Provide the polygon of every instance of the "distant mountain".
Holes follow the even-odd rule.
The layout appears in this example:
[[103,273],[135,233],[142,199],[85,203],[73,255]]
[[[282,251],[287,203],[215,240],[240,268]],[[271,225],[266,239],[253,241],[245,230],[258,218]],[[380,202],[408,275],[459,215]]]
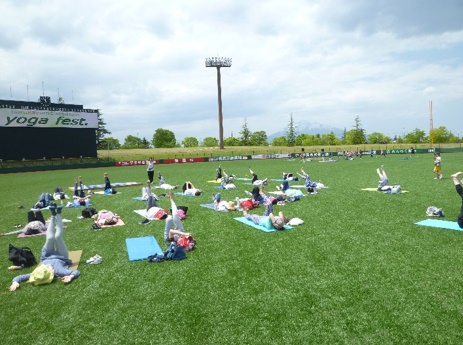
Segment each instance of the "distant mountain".
[[[301,122],[295,123],[295,127],[296,135],[305,134],[314,135],[318,134],[322,135],[323,134],[327,134],[333,132],[337,138],[341,138],[344,132],[344,129],[336,128],[337,127],[328,126],[318,123],[314,122],[300,121]],[[286,129],[275,133],[268,135],[268,142],[270,143],[275,138],[288,135]]]

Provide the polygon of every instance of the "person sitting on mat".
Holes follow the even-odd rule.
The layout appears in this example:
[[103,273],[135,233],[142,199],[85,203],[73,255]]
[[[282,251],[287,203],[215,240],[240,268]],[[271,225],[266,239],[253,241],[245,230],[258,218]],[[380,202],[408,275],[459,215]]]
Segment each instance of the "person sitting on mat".
[[81,273],[77,270],[69,270],[69,266],[73,263],[69,258],[69,254],[63,236],[64,229],[62,219],[62,206],[55,206],[53,205],[49,207],[52,215],[46,234],[46,240],[41,255],[41,261],[37,267],[29,274],[25,274],[17,276],[13,279],[11,286],[9,287],[9,291],[14,291],[19,288],[21,282],[26,281],[35,285],[41,285],[51,283],[55,277],[59,279],[66,284],[79,277]]
[[187,181],[182,185],[183,194],[187,196],[198,196],[202,194],[202,190],[198,189],[193,185],[191,181]]
[[253,222],[254,224],[262,226],[268,229],[272,229],[283,230],[286,223],[287,223],[291,220],[280,211],[278,215],[279,216],[275,216],[273,212],[273,207],[272,203],[267,203],[266,208],[262,216],[248,214],[247,209],[243,209],[243,216],[247,219]]
[[179,216],[178,209],[174,200],[174,195],[172,191],[168,194],[171,202],[171,215],[167,216],[165,221],[164,238],[167,245],[169,245],[173,242],[177,242],[180,238],[187,237],[191,237],[191,233],[185,231],[185,229]]
[[462,204],[461,208],[460,213],[457,218],[457,222],[460,228],[463,228],[463,189],[462,185],[463,181],[459,181],[458,178],[463,172],[458,172],[452,175],[451,176],[451,177],[455,186],[456,190],[458,194],[461,198],[462,200]]
[[105,184],[104,189],[105,194],[113,194],[117,193],[113,189],[111,185],[110,180],[108,175],[109,174],[105,172],[104,175],[104,180]]
[[216,170],[216,181],[217,181],[222,178],[222,171],[221,164],[219,164],[218,168]]

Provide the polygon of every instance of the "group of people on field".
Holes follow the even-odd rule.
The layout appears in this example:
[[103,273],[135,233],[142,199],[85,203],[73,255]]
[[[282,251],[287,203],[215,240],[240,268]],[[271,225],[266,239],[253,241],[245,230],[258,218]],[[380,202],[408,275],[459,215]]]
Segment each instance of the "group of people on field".
[[[28,225],[22,231],[30,234],[36,231],[46,231],[45,243],[42,249],[39,265],[30,273],[16,276],[9,287],[10,292],[17,290],[22,282],[28,282],[37,285],[50,284],[56,277],[65,284],[69,283],[80,276],[80,271],[68,269],[73,262],[69,259],[69,253],[63,237],[64,231],[62,214],[63,206],[52,202],[68,198],[62,189],[57,187],[53,193],[42,193],[33,207],[28,213]],[[154,179],[154,162],[151,157],[147,163],[147,170],[148,178],[147,185],[142,190],[142,197],[147,199],[146,218],[156,218],[165,220],[164,239],[167,245],[178,241],[183,238],[191,238],[192,234],[185,230],[182,220],[186,217],[185,211],[176,206],[173,190],[179,187],[167,184],[159,171],[159,187],[168,191],[171,207],[170,214],[158,206],[159,198],[150,190]],[[254,187],[252,193],[252,205],[264,205],[265,209],[262,215],[250,214],[249,207],[243,207],[239,198],[235,199],[236,205],[231,201],[222,200],[220,192],[212,196],[217,210],[223,209],[230,210],[241,210],[244,217],[255,224],[280,230],[291,220],[281,212],[275,213],[273,209],[275,198],[267,196],[264,192],[264,186],[268,183],[268,179],[259,180],[257,175],[250,167],[248,172],[252,175],[251,182]],[[81,176],[75,179],[73,200],[72,205],[76,207],[89,205],[91,194],[86,195]],[[462,170],[451,175],[456,190],[462,201],[460,212],[457,218],[458,227],[463,228],[463,179],[459,180],[463,172]],[[95,220],[99,225],[112,224],[118,221],[119,217],[110,211],[104,210],[95,214]],[[386,191],[393,187],[389,184],[389,180],[383,165],[376,171],[379,178],[377,191]],[[182,187],[183,195],[197,196],[202,194],[202,190],[195,187],[190,181],[186,181]],[[216,170],[217,174],[216,179],[224,179],[223,187],[234,182],[235,175],[228,175],[220,165]],[[442,159],[439,153],[434,153],[434,169],[435,179],[442,179]],[[283,173],[284,180],[279,190],[287,192],[289,183],[297,177],[289,173]],[[309,176],[302,167],[301,173],[297,173],[305,182],[305,187],[316,187],[316,182],[311,181]],[[50,211],[51,216],[47,226],[41,212],[46,209]],[[111,189],[111,184],[107,173],[104,173],[105,189]]]

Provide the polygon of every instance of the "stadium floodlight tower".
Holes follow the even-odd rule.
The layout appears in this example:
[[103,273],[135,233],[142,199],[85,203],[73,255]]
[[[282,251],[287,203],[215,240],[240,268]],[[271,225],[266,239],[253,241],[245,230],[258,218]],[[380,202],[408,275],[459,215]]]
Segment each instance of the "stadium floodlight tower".
[[232,63],[232,58],[217,57],[205,58],[205,67],[215,67],[217,70],[217,77],[218,99],[218,108],[219,130],[219,148],[224,150],[223,129],[223,118],[222,109],[221,86],[221,80],[220,67],[231,67]]

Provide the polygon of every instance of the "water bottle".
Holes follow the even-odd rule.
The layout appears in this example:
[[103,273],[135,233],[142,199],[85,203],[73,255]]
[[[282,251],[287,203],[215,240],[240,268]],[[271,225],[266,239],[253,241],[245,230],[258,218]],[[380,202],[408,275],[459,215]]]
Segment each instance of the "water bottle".
[[19,266],[13,265],[9,267],[8,266],[8,270],[12,271],[16,270],[20,270],[23,269],[24,266],[22,265]]

